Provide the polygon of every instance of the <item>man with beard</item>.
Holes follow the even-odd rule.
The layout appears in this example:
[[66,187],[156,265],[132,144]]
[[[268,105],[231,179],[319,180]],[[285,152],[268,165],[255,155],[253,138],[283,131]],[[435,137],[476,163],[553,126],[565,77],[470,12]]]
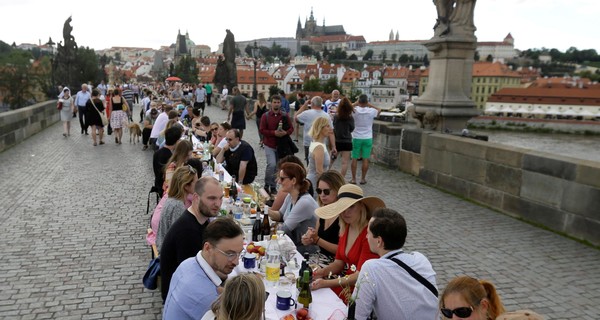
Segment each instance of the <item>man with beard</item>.
[[204,240],[204,233],[210,218],[218,215],[222,202],[223,194],[223,190],[218,180],[212,177],[205,176],[198,180],[195,186],[192,203],[179,219],[175,221],[165,236],[160,252],[161,286],[162,301],[166,300],[169,290],[169,285],[173,274],[179,265],[185,260],[196,255],[202,248]]
[[163,312],[163,320],[198,319],[210,309],[211,305],[222,291],[223,283],[227,277],[239,263],[239,256],[243,250],[243,241],[244,233],[240,226],[232,219],[223,218],[214,220],[205,229],[205,241],[200,252],[194,256],[183,261],[174,274],[171,283],[171,289],[166,300]]

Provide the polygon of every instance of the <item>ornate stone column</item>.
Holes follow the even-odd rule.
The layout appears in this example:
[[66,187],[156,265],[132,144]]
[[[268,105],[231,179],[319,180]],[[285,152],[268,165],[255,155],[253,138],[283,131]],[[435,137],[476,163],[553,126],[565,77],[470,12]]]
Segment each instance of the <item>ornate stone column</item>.
[[470,118],[479,114],[474,102],[469,98],[471,91],[472,69],[477,40],[474,34],[473,15],[476,0],[433,0],[438,10],[438,18],[434,30],[434,37],[424,44],[432,54],[429,71],[428,83],[423,94],[414,100],[415,110],[421,120],[423,128],[443,132],[447,130],[459,132],[466,127],[466,123]]

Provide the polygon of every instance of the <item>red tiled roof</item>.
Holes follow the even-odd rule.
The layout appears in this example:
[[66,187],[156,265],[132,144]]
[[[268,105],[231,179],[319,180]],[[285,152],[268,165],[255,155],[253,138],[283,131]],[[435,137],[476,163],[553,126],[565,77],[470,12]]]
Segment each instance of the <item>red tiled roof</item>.
[[600,90],[592,90],[583,88],[551,88],[532,87],[528,88],[504,88],[499,90],[488,99],[489,102],[524,103],[547,104],[570,105],[589,105],[600,106]]
[[[241,69],[243,70],[237,69],[237,80],[238,84],[254,84],[254,69]],[[277,85],[277,81],[270,75],[265,71],[261,70],[257,70],[256,74],[257,80],[257,84],[273,85]]]

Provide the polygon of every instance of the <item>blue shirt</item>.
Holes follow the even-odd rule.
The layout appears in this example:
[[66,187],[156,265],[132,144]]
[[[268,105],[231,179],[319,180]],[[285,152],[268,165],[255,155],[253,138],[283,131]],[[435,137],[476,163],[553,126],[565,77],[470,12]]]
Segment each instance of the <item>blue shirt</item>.
[[75,102],[76,106],[81,107],[85,107],[87,103],[87,101],[91,99],[91,95],[89,91],[84,91],[86,92],[80,91],[76,94]]
[[281,110],[286,113],[289,114],[290,112],[290,104],[288,100],[283,96],[281,96]]
[[169,291],[164,307],[163,314],[163,320],[174,320],[201,319],[206,312],[210,310],[211,304],[218,298],[217,287],[221,285],[222,281],[202,256],[202,250],[194,257],[188,258],[179,265],[171,280]]
[[413,277],[403,268],[388,258],[395,253],[402,252],[393,257],[409,266],[437,288],[434,270],[426,257],[419,252],[405,253],[400,250],[394,250],[377,259],[372,259],[365,262],[361,268],[358,280],[352,296],[356,302],[356,319],[366,319],[373,309],[379,320],[438,319],[438,298],[428,289]]

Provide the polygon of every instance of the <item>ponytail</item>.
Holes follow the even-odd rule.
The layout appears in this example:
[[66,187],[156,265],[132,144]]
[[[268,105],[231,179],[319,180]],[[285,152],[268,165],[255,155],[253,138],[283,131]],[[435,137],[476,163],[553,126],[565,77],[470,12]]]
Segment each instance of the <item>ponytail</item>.
[[497,292],[495,286],[491,283],[485,280],[479,280],[480,284],[484,287],[486,293],[486,297],[489,302],[488,314],[491,319],[495,319],[501,314],[505,312],[505,309]]

